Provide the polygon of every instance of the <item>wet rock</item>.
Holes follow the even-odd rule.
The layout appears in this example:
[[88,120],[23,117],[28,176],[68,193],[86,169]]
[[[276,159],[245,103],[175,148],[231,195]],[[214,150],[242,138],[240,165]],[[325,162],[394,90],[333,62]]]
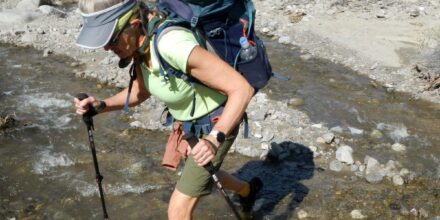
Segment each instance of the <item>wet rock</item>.
[[410,17],[412,17],[414,18],[420,16],[420,10],[418,9],[412,9],[412,11],[411,9],[409,13]]
[[267,142],[271,141],[274,137],[274,133],[270,130],[268,129],[264,129],[263,133],[262,136],[263,134],[262,140],[263,142]]
[[326,143],[324,138],[323,137],[319,137],[316,139],[316,143],[321,144],[325,144]]
[[21,0],[16,6],[17,9],[26,10],[37,10],[39,5],[40,5],[40,0]]
[[368,174],[372,172],[381,168],[380,165],[380,164],[376,159],[369,156],[366,156],[364,160],[364,164],[366,164],[366,171],[365,169],[366,174]]
[[406,146],[402,144],[398,143],[396,143],[392,145],[392,150],[396,151],[397,152],[401,152],[406,151]]
[[335,126],[337,127],[333,127],[329,130],[336,133],[343,133],[343,128],[339,126]]
[[291,98],[288,102],[288,103],[290,106],[294,106],[295,107],[304,105],[304,100],[300,98]]
[[340,146],[336,151],[336,159],[341,162],[349,164],[349,165],[354,163],[354,161],[352,155],[353,151],[351,147],[346,145],[342,145],[344,146]]
[[328,144],[332,143],[335,139],[335,135],[332,133],[327,133],[322,136],[322,137],[324,140],[326,144]]
[[404,183],[404,182],[403,178],[399,175],[394,175],[396,176],[393,176],[392,180],[394,185],[399,186],[403,185]]
[[419,211],[419,216],[417,216],[423,219],[425,219],[429,217],[429,215],[428,211],[423,208],[420,208]]
[[278,41],[280,44],[288,44],[292,41],[291,40],[289,36],[282,36],[284,37],[280,37]]
[[362,135],[364,131],[361,129],[356,128],[352,127],[348,127],[348,130],[349,128],[351,134],[354,135]]
[[299,220],[300,219],[304,219],[309,217],[309,215],[306,211],[302,210],[299,210],[297,214]]
[[51,54],[53,54],[53,51],[50,49],[45,49],[43,53],[43,57],[47,57]]
[[386,18],[386,14],[385,10],[377,10],[375,14],[376,18],[382,18],[380,19]]
[[343,168],[343,164],[341,162],[337,160],[332,160],[334,161],[331,161],[329,165],[329,169],[336,172],[340,172]]
[[15,118],[13,118],[13,116],[8,115],[6,116],[0,116],[0,130],[9,129],[7,128],[12,128],[16,123],[17,122]]
[[410,214],[414,216],[418,216],[418,212],[416,208],[412,208],[409,212]]
[[410,171],[406,168],[402,168],[399,173],[401,176],[406,176],[410,174]]
[[38,8],[43,14],[48,15],[54,15],[62,18],[66,16],[66,13],[60,10],[48,5],[41,5],[43,6],[39,6]]
[[143,128],[145,126],[142,122],[138,121],[135,121],[130,123],[130,127],[137,128]]
[[366,180],[370,183],[375,184],[382,182],[382,181],[384,177],[383,173],[382,173],[378,171],[374,171],[376,172],[371,172],[365,176]]
[[355,172],[358,170],[359,166],[355,164],[352,164],[350,167],[350,171]]
[[[239,147],[241,148],[236,148],[236,151],[241,154],[251,157],[258,157],[263,154],[262,153],[264,150],[256,148],[254,143],[253,145],[243,146]],[[269,158],[269,153],[267,156],[268,159],[272,159],[274,158]],[[274,159],[276,160],[279,158],[277,157]],[[279,156],[278,154],[277,156]]]
[[291,14],[290,14],[288,18],[290,23],[297,23],[301,21],[302,19],[306,14],[304,10],[299,10],[297,11],[296,11]]
[[380,131],[376,129],[375,129],[370,133],[370,137],[375,139],[379,139],[383,137],[383,133]]
[[410,213],[408,209],[404,206],[403,205],[400,209],[400,214],[404,216],[408,216]]
[[361,213],[361,210],[355,209],[351,211],[350,216],[351,214],[352,219],[362,219],[367,218],[366,216]]
[[249,115],[249,119],[250,119],[254,121],[263,121],[265,118],[268,111],[268,109],[266,108],[262,108],[256,111],[252,111]]

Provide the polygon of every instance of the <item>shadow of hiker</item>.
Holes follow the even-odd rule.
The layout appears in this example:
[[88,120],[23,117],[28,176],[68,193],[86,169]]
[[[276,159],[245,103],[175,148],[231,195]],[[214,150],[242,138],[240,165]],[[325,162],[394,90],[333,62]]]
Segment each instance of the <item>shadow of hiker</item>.
[[[265,160],[251,161],[247,163],[233,174],[241,179],[248,181],[253,177],[258,176],[263,182],[263,187],[257,195],[257,199],[253,208],[253,219],[263,219],[263,217],[269,215],[275,219],[286,219],[291,215],[293,211],[303,200],[309,192],[308,188],[299,181],[309,179],[313,177],[315,166],[313,159],[313,152],[306,146],[296,143],[286,141],[281,143],[271,143],[271,147]],[[285,201],[289,202],[286,204],[279,204]],[[274,214],[275,207],[277,211]]]

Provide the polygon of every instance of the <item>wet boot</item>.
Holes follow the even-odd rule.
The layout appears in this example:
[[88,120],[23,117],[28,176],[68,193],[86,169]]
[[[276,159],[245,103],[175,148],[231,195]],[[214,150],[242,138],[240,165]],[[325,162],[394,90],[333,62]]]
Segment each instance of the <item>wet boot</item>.
[[248,195],[245,197],[239,196],[239,200],[242,207],[242,212],[246,213],[250,213],[251,212],[255,202],[256,198],[256,194],[259,192],[263,185],[262,181],[257,177],[253,177],[248,183],[250,187],[250,191]]

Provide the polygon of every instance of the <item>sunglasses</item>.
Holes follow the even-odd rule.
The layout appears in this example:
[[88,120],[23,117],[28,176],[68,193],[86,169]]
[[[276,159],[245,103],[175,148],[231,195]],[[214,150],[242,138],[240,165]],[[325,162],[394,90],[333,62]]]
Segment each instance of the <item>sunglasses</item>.
[[128,20],[121,29],[116,33],[112,36],[108,44],[106,45],[111,46],[112,46],[116,45],[120,36],[129,25],[130,23]]

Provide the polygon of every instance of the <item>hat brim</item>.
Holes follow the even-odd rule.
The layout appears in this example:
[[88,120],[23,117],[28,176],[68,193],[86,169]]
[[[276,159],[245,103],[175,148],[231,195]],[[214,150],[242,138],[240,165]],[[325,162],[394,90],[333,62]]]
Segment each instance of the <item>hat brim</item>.
[[112,36],[118,21],[118,19],[117,19],[113,21],[102,25],[93,27],[84,25],[77,39],[76,44],[78,46],[90,49],[96,49],[101,48],[108,44]]

